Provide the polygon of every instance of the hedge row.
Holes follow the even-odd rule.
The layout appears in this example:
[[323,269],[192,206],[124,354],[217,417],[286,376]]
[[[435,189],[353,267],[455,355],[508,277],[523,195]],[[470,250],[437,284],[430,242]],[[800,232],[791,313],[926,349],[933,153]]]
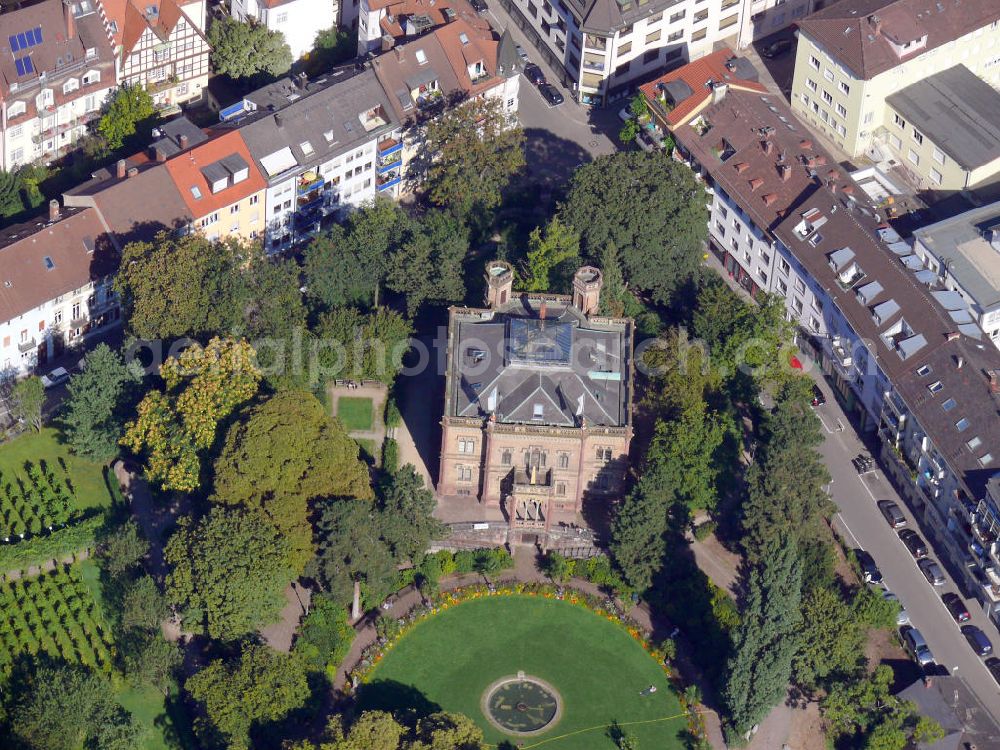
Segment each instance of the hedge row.
[[49,534],[34,536],[16,543],[0,545],[0,574],[15,570],[24,570],[34,565],[39,565],[51,559],[57,559],[76,552],[93,547],[97,530],[103,525],[105,519],[103,514],[96,514],[70,526],[58,529]]

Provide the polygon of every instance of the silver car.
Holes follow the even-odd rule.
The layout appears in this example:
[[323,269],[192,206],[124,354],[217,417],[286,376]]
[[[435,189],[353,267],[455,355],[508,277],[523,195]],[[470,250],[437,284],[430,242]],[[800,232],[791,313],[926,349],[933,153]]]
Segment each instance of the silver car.
[[899,606],[899,610],[896,617],[896,623],[898,627],[901,627],[910,624],[910,619],[908,613],[896,595],[892,592],[888,590],[883,590],[883,598],[889,601],[896,602]]
[[906,627],[901,631],[904,643],[906,649],[917,662],[921,666],[926,666],[934,662],[934,657],[922,635],[916,628]]
[[940,586],[945,584],[946,580],[942,570],[938,563],[929,558],[924,558],[918,561],[918,566],[921,572],[930,584],[934,586]]

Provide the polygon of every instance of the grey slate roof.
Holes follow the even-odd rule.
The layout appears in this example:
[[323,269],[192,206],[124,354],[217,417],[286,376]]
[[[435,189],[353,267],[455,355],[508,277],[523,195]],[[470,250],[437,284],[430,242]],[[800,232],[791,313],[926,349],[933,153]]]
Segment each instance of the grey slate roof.
[[959,64],[911,85],[887,97],[887,102],[911,124],[919,130],[965,169],[971,170],[984,165],[1000,157],[1000,93],[963,65]]
[[452,341],[451,362],[453,387],[451,417],[483,417],[494,412],[497,422],[577,426],[581,416],[591,425],[624,426],[628,420],[627,400],[630,372],[627,329],[620,325],[598,325],[588,320],[565,299],[555,302],[548,298],[545,320],[540,319],[537,301],[516,299],[495,313],[485,310],[481,316],[469,314],[458,319]]
[[981,229],[1000,223],[1000,202],[977,208],[921,228],[914,231],[914,239],[943,262],[948,264],[949,272],[980,306],[987,309],[1000,303],[1000,254],[981,233]]
[[[261,159],[289,147],[299,169],[313,166],[336,154],[342,153],[399,127],[385,93],[371,69],[358,70],[350,66],[301,87],[286,79],[246,96],[258,106],[257,112],[239,121],[238,126],[252,156],[266,177],[269,171],[261,164]],[[386,123],[366,132],[359,116],[378,106]],[[307,154],[302,147],[305,142],[312,146],[312,152]]]
[[934,675],[929,685],[918,679],[897,694],[900,699],[912,701],[917,705],[920,715],[930,717],[939,723],[945,731],[945,737],[936,743],[919,745],[920,750],[949,750],[966,746],[961,743],[970,743],[982,748],[997,747],[1000,742],[1000,728],[971,692],[963,680],[952,675]]
[[567,4],[575,16],[580,19],[580,26],[583,31],[598,34],[608,34],[638,20],[658,14],[669,8],[681,4],[685,0],[656,0],[640,4],[635,0],[568,0]]
[[186,117],[181,115],[166,123],[157,127],[160,134],[153,142],[150,147],[154,157],[157,150],[169,158],[184,150],[180,147],[180,138],[183,134],[187,139],[186,148],[190,148],[206,141],[208,137],[203,130],[193,123]]

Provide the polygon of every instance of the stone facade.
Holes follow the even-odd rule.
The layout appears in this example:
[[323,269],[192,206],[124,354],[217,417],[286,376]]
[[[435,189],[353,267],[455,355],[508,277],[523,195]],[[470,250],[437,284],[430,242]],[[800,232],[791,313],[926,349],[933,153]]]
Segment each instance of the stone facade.
[[582,525],[586,502],[606,503],[620,496],[626,474],[631,433],[633,321],[596,316],[602,279],[599,269],[585,266],[576,273],[573,296],[512,292],[513,269],[501,260],[487,266],[486,309],[454,308],[450,309],[447,379],[438,489],[440,495],[464,497],[487,508],[501,508],[510,525],[513,542],[533,533],[544,537],[550,528]]

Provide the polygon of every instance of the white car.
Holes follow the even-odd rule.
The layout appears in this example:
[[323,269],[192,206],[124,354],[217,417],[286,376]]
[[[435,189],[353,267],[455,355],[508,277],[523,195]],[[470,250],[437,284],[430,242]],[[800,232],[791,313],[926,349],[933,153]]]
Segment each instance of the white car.
[[57,386],[68,381],[70,377],[69,372],[64,368],[58,367],[40,378],[44,388],[47,389]]

